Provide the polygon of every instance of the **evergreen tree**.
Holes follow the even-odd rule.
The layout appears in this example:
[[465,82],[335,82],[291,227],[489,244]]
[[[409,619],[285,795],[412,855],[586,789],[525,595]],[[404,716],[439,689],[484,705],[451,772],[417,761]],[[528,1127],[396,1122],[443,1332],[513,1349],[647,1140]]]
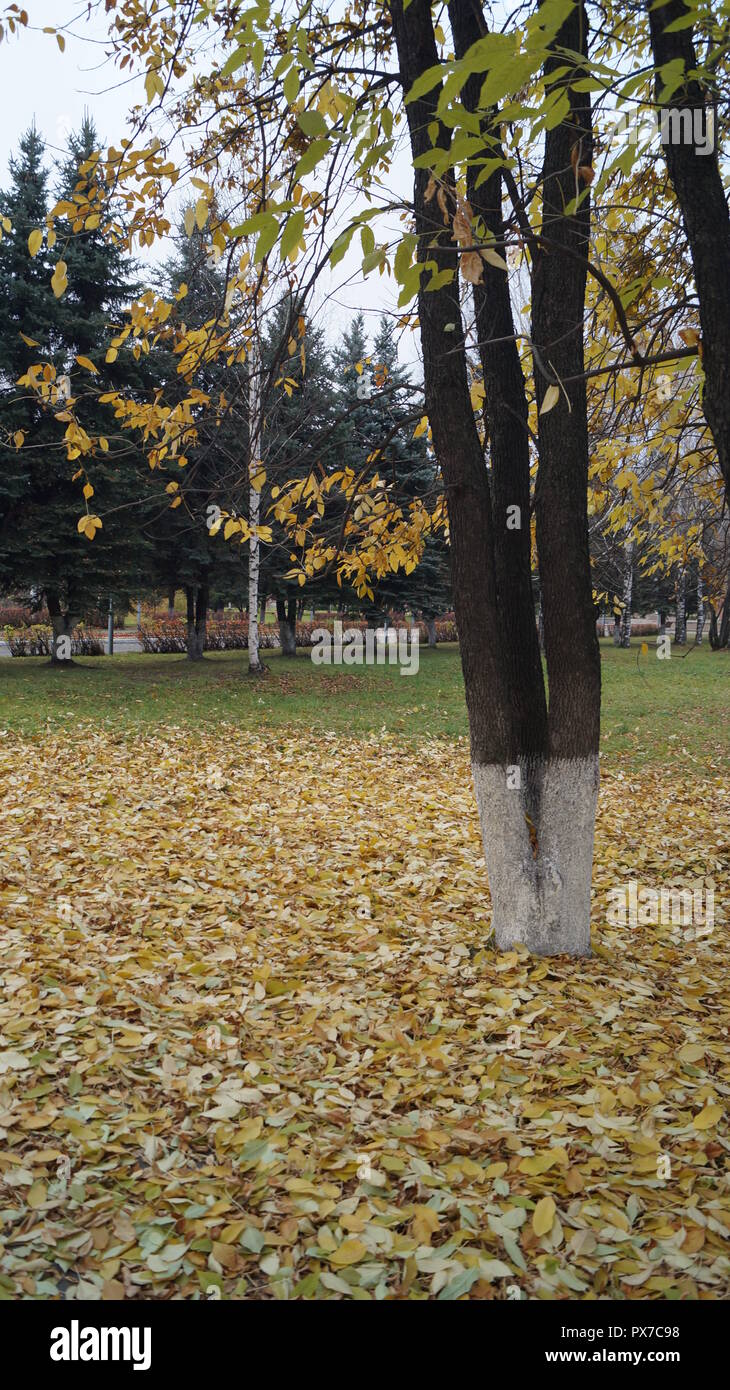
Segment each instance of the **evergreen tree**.
[[[113,591],[125,610],[145,557],[141,533],[128,504],[140,496],[140,458],[127,438],[117,443],[112,411],[99,402],[100,394],[128,378],[133,356],[125,351],[112,374],[103,362],[109,319],[134,292],[123,253],[98,232],[75,235],[71,224],[58,223],[56,244],[50,249],[46,242],[35,257],[29,256],[28,237],[45,225],[49,186],[43,163],[44,143],[33,127],[22,138],[18,157],[10,160],[11,187],[2,200],[2,210],[13,226],[0,245],[0,585],[25,589],[45,598],[54,628],[54,662],[59,640],[88,609],[99,605],[101,596]],[[52,362],[58,377],[68,376],[77,418],[88,434],[109,437],[109,450],[81,463],[93,479],[93,511],[107,516],[93,543],[79,534],[77,524],[83,505],[78,463],[68,459],[58,407],[45,409],[34,393],[17,385],[18,379],[37,361]],[[72,139],[57,191],[70,204],[81,165],[97,144],[93,125],[88,121]],[[58,300],[50,288],[53,267],[62,258],[68,267],[68,289]],[[89,357],[99,369],[94,375],[76,362],[77,356]]]
[[[267,401],[263,439],[263,451],[268,488],[297,476],[305,476],[313,467],[328,472],[340,464],[334,430],[337,402],[331,363],[322,331],[307,324],[302,338],[292,339],[289,332],[290,307],[283,303],[269,325],[262,345]],[[282,653],[288,657],[296,655],[295,636],[296,619],[305,601],[327,603],[342,596],[333,577],[314,578],[303,588],[285,577],[291,568],[291,537],[268,515],[267,522],[272,523],[273,541],[263,552],[261,578],[262,593],[276,598]],[[322,527],[331,529],[335,512],[341,509],[341,502],[326,501]]]
[[[413,500],[421,498],[432,508],[439,492],[438,475],[425,436],[414,437],[414,415],[420,395],[413,391],[408,371],[399,363],[394,323],[383,315],[371,349],[368,348],[363,316],[358,314],[332,355],[338,383],[338,413],[347,414],[340,429],[341,446],[347,460],[357,472],[372,451],[386,445],[378,469],[405,513]],[[371,614],[379,619],[390,610],[410,608],[423,615],[433,634],[433,618],[450,607],[447,546],[442,536],[428,536],[420,563],[410,575],[401,570],[383,577],[375,584]]]
[[[158,514],[154,527],[154,573],[171,596],[178,587],[185,589],[188,627],[187,647],[190,660],[202,658],[209,605],[243,594],[246,581],[245,548],[226,543],[222,533],[210,535],[211,508],[233,511],[247,455],[246,382],[243,367],[229,367],[220,359],[201,363],[195,372],[194,387],[208,396],[211,408],[199,411],[197,442],[184,450],[188,459],[184,483],[184,506]],[[162,269],[161,291],[176,304],[170,322],[173,327],[194,331],[225,317],[225,277],[215,265],[203,233],[196,229],[190,237],[180,225],[174,254]],[[178,372],[179,356],[158,346],[151,355],[158,384],[168,405],[188,396],[191,384]],[[179,302],[175,297],[184,284],[188,291]]]

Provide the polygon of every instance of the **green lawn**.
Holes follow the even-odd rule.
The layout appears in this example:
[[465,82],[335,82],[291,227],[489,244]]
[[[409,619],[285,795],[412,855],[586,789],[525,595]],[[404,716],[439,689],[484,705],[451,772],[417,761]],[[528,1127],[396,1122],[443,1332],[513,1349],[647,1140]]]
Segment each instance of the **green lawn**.
[[[425,736],[451,738],[466,737],[467,727],[458,650],[449,644],[434,651],[422,650],[418,675],[402,677],[396,667],[316,668],[304,651],[294,661],[284,661],[276,651],[264,653],[270,670],[261,680],[248,677],[245,652],[214,654],[195,666],[182,657],[133,655],[81,660],[65,671],[53,671],[43,659],[7,659],[0,661],[0,729],[30,733],[86,720],[123,731],[139,726],[232,724],[254,729],[298,726],[317,731],[359,735],[384,731],[417,741]],[[653,646],[642,656],[640,640],[629,650],[617,650],[610,641],[602,642],[603,698],[602,752],[608,759],[628,756],[632,763],[659,762],[686,770],[728,757],[730,738],[727,715],[730,654],[702,647],[658,661]]]

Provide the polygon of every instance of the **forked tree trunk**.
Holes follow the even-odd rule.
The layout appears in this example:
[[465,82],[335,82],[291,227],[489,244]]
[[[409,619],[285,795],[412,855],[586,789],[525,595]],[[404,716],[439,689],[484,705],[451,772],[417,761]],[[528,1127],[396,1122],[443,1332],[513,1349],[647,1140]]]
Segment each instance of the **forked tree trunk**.
[[683,566],[679,573],[677,583],[675,629],[674,641],[676,645],[686,645],[686,571]]
[[291,598],[287,600],[282,598],[277,598],[276,603],[279,632],[282,655],[289,658],[296,657],[296,622],[297,606],[296,599]]
[[724,600],[719,621],[714,606],[710,603],[710,619],[709,640],[712,650],[720,650],[727,647],[730,636],[730,586],[729,584]]
[[[597,788],[600,669],[588,549],[587,488],[588,453],[582,334],[589,215],[586,205],[571,219],[562,210],[575,194],[570,152],[577,139],[586,141],[580,162],[590,163],[590,105],[588,96],[572,91],[570,120],[547,134],[543,181],[546,235],[552,250],[539,256],[533,288],[533,335],[539,356],[566,380],[571,406],[541,416],[536,510],[550,696],[548,716],[532,594],[529,533],[530,487],[525,385],[515,344],[506,274],[486,265],[484,288],[475,295],[492,473],[491,484],[469,397],[464,331],[456,276],[437,290],[420,289],[419,306],[426,405],[448,501],[453,592],[470,726],[472,768],[491,892],[496,945],[503,950],[520,941],[536,953],[586,955],[590,949],[590,887]],[[415,172],[414,206],[420,259],[435,262],[435,273],[457,268],[452,229],[434,209],[425,158],[433,144],[448,151],[452,135],[437,116],[440,84],[406,106]],[[429,0],[391,0],[390,7],[402,82],[406,93],[421,74],[439,64]],[[449,13],[457,58],[482,36],[484,23],[480,5],[468,0],[451,0]],[[498,238],[502,223],[500,174],[478,190],[470,180],[472,210]],[[585,14],[577,7],[556,36],[556,47],[585,51]],[[452,217],[457,205],[452,169],[439,174]],[[483,139],[497,141],[497,114],[479,113]],[[477,112],[481,80],[462,90],[465,104]],[[521,518],[521,528],[508,527],[508,510]],[[548,385],[536,370],[540,403]],[[545,76],[564,62],[556,53]],[[574,254],[560,256],[561,243]]]

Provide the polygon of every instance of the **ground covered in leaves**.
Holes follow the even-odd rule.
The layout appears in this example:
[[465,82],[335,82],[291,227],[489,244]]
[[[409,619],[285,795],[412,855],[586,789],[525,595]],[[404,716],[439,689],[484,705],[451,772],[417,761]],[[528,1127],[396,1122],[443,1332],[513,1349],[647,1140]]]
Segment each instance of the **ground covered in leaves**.
[[[593,959],[581,962],[495,955],[488,941],[490,911],[464,742],[406,745],[389,738],[247,733],[232,725],[195,736],[180,728],[124,736],[93,729],[0,738],[0,774],[5,802],[0,837],[0,1294],[6,1297],[127,1298],[727,1298],[730,1294],[727,1098],[730,1015],[727,904],[730,788],[713,766],[668,780],[658,768],[604,771],[597,832]],[[676,926],[611,927],[606,916],[608,890],[633,878],[646,886],[715,886],[715,931],[700,939]]]

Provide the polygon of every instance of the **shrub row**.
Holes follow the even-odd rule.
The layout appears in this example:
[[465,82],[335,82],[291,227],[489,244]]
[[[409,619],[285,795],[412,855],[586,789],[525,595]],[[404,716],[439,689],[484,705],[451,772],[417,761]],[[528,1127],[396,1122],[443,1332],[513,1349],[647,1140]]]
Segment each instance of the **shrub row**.
[[[13,657],[32,656],[51,656],[53,634],[50,626],[38,624],[25,628],[15,629],[5,626],[5,635]],[[103,656],[105,650],[102,641],[91,633],[82,628],[76,628],[71,635],[71,656]]]
[[[187,626],[181,619],[165,619],[141,628],[138,634],[144,653],[152,654],[185,654]],[[207,623],[205,651],[213,651],[244,649],[248,642],[248,619],[212,621]],[[314,632],[323,628],[333,631],[333,619],[298,624],[296,628],[296,645],[300,648],[312,647]],[[268,624],[259,626],[259,640],[261,649],[279,648],[278,626]],[[444,642],[457,641],[456,627],[453,619],[439,620],[436,625],[438,640]],[[343,629],[349,628],[364,632],[368,627],[367,622],[343,620]],[[422,644],[427,641],[426,623],[418,623],[419,640]]]

